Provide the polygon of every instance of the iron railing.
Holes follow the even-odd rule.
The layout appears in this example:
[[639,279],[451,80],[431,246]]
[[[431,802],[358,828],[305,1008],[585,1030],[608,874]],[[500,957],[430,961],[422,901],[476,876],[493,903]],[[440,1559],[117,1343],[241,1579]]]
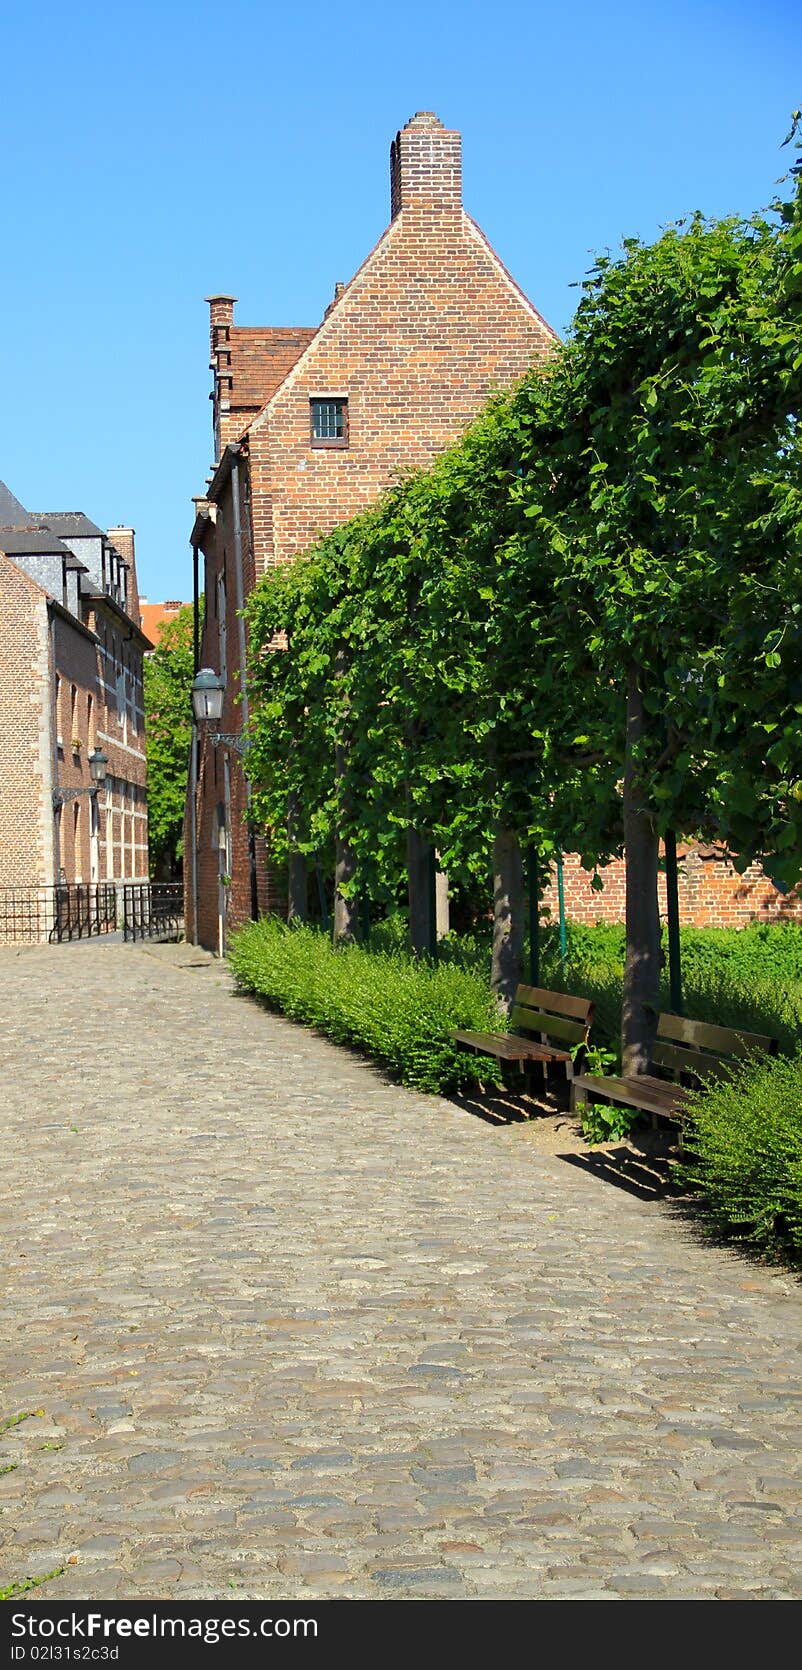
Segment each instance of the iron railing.
[[0,886],[0,943],[54,943],[99,936],[115,931],[117,924],[117,906],[116,889],[112,883],[64,883],[49,887]]
[[146,883],[125,883],[121,889],[123,928],[124,940],[131,941],[148,938],[176,939],[183,929],[183,887],[181,883]]

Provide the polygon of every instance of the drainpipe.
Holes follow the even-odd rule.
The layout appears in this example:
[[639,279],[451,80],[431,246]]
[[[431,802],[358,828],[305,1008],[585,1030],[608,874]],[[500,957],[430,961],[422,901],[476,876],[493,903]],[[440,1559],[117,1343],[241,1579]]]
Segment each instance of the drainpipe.
[[[239,469],[239,448],[236,449],[232,465],[232,482],[235,582],[240,668],[240,682],[243,731],[247,730],[249,721],[249,705],[246,672],[246,636],[244,616],[244,582],[242,556]],[[248,815],[248,847],[250,876],[251,918],[256,921],[259,913],[255,841],[254,832]],[[240,766],[244,775],[246,798],[246,813],[250,814],[251,802],[251,786],[242,756],[240,756]]]
[[197,674],[200,664],[200,637],[199,614],[199,557],[197,544],[192,544],[193,562],[193,677]]

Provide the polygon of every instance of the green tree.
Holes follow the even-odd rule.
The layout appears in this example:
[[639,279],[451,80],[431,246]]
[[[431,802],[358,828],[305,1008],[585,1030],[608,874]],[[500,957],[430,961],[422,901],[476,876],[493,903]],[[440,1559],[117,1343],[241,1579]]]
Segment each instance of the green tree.
[[[789,199],[763,215],[711,223],[697,215],[648,246],[629,239],[620,256],[599,259],[585,285],[571,340],[510,396],[492,403],[459,445],[327,538],[291,570],[266,576],[250,602],[256,804],[283,851],[289,815],[298,846],[310,853],[336,837],[348,857],[344,888],[396,897],[407,830],[437,846],[450,872],[477,877],[494,871],[502,899],[521,894],[519,845],[578,850],[589,868],[627,849],[627,957],[622,1023],[625,1068],[647,1069],[656,1016],[661,955],[657,895],[659,838],[669,830],[723,839],[744,866],[756,855],[789,884],[802,872],[802,754],[799,743],[802,508],[798,411],[801,378],[799,181]],[[493,976],[512,982],[515,956]],[[284,628],[289,650],[267,653]]]
[[144,659],[144,691],[148,788],[149,851],[151,874],[170,879],[178,873],[182,850],[182,840],[192,722],[191,691],[193,676],[193,609],[187,604],[169,621],[162,625],[155,650]]
[[659,836],[668,829],[705,833],[735,843],[742,864],[771,852],[776,871],[789,881],[799,877],[802,823],[789,793],[790,777],[802,775],[799,745],[799,624],[798,409],[801,355],[798,278],[799,193],[768,215],[710,223],[699,217],[669,230],[650,247],[629,239],[620,258],[599,259],[585,286],[572,337],[546,389],[554,435],[543,465],[541,390],[522,390],[523,462],[521,512],[534,528],[515,575],[522,599],[538,585],[545,552],[555,582],[546,675],[570,696],[581,689],[588,709],[615,692],[619,716],[608,737],[621,785],[622,833],[627,865],[627,952],[622,1023],[624,1070],[647,1071],[656,1018],[661,955],[657,892]]

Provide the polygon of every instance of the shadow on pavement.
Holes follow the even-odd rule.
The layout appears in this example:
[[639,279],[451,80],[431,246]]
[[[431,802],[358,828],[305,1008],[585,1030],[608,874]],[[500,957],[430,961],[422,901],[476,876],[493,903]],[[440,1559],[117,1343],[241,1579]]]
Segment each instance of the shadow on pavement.
[[642,1200],[654,1200],[679,1197],[684,1192],[675,1179],[667,1142],[662,1149],[650,1145],[642,1150],[623,1144],[614,1148],[607,1147],[591,1148],[582,1153],[558,1153],[556,1157],[594,1177],[618,1187]]
[[485,1091],[480,1090],[458,1093],[451,1093],[444,1098],[460,1109],[493,1125],[504,1125],[528,1122],[542,1114],[553,1114],[557,1111],[554,1106],[541,1102],[524,1092],[512,1090],[506,1087],[499,1086]]

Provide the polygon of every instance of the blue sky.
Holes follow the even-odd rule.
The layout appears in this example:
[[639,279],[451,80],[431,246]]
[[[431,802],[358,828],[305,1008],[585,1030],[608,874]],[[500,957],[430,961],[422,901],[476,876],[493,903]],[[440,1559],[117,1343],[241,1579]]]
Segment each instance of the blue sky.
[[239,297],[237,319],[250,324],[316,324],[338,279],[348,280],[389,219],[388,145],[415,109],[430,108],[463,133],[465,203],[536,306],[561,331],[569,324],[589,254],[633,233],[651,239],[662,225],[697,207],[711,215],[750,210],[767,202],[789,156],[778,147],[801,95],[802,10],[791,0],[678,0],[475,4],[473,0],[398,0],[391,6],[352,0],[349,4],[145,1],[127,9],[45,1],[4,17],[1,134],[5,236],[0,272],[5,393],[0,410],[0,475],[23,502],[36,508],[79,508],[103,524],[135,525],[141,588],[152,600],[189,595],[191,495],[201,491],[212,458],[206,293],[226,289]]

